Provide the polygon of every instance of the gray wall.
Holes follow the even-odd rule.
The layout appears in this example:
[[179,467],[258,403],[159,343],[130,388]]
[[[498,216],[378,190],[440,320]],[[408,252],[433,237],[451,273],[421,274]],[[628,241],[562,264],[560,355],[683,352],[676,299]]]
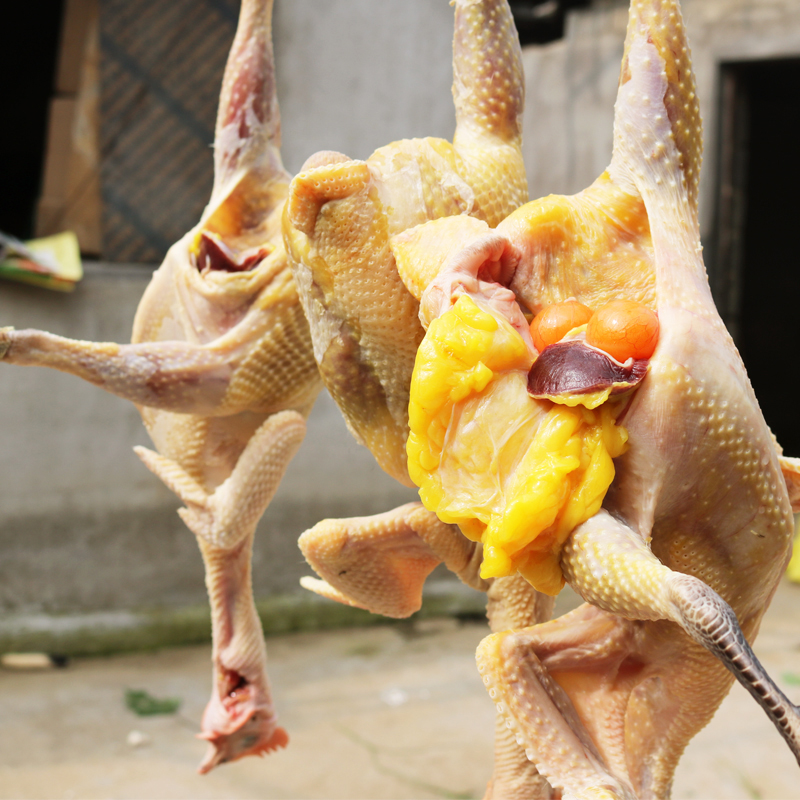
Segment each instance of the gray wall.
[[455,123],[451,92],[451,44],[453,32],[453,10],[446,0],[276,0],[274,10],[274,45],[282,121],[284,163],[290,172],[297,173],[308,156],[322,149],[340,151],[353,158],[366,159],[377,148],[401,138],[433,136],[451,138]]
[[[177,501],[137,460],[130,447],[147,439],[134,407],[72,378],[44,370],[0,366],[0,554],[0,611],[80,611],[203,602],[202,571],[194,540],[176,515]],[[308,155],[320,149],[337,149],[361,159],[377,147],[404,136],[452,136],[451,67],[452,10],[446,0],[276,0],[275,41],[286,166],[296,172]],[[532,196],[581,190],[601,172],[610,158],[614,100],[627,13],[624,3],[610,2],[571,15],[565,40],[524,52],[528,99],[525,118],[525,150]],[[353,443],[331,401],[323,396],[312,415],[308,435],[261,526],[254,566],[257,595],[295,591],[298,576],[307,572],[294,542],[298,533],[322,517],[375,513],[414,496],[380,473],[366,450]],[[712,213],[718,63],[723,60],[800,54],[800,4],[793,0],[684,0],[684,12],[690,35],[706,129],[706,159],[701,199],[704,231]],[[86,279],[72,296],[0,282],[0,325],[37,327],[77,338],[127,341],[136,304],[149,278],[149,269],[116,266],[88,268]]]

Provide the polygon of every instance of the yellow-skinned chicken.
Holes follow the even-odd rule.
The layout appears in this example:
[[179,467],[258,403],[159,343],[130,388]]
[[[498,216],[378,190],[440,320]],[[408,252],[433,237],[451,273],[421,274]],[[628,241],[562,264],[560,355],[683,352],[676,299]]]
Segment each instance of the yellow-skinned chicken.
[[214,688],[203,717],[201,737],[210,741],[200,772],[250,754],[262,754],[286,744],[288,736],[277,723],[266,672],[266,649],[251,590],[250,563],[254,532],[304,434],[306,417],[321,387],[309,335],[280,235],[280,218],[290,179],[280,162],[280,128],[271,40],[272,0],[243,0],[237,31],[226,66],[216,124],[213,193],[198,225],[172,246],[142,298],[135,317],[132,344],[80,342],[33,330],[0,330],[0,359],[5,363],[52,367],[70,373],[137,404],[157,452],[137,447],[140,458],[187,505],[179,513],[196,536],[203,556],[212,615]]
[[[462,226],[495,224],[528,198],[520,147],[524,87],[519,45],[507,0],[457,0],[453,54],[456,130],[453,144],[439,139],[404,140],[379,149],[364,163],[328,151],[312,156],[292,183],[283,223],[285,241],[310,327],[320,373],[356,438],[368,446],[382,468],[402,483],[410,486],[406,455],[409,389],[416,351],[424,333],[419,317],[419,301],[398,274],[393,243],[402,232],[427,220],[447,217],[453,224],[453,244],[460,242]],[[305,580],[303,585],[325,596],[395,616],[406,616],[419,607],[421,583],[438,562],[449,560],[450,542],[459,536],[455,528],[440,523],[416,503],[376,517],[324,522],[300,537],[301,549],[324,581]],[[389,592],[381,581],[376,588],[368,578],[361,584],[364,569],[371,574],[377,562],[397,576],[397,585]],[[472,567],[472,556],[463,564],[459,555],[452,567],[469,583],[486,589]],[[340,560],[344,554],[358,562],[350,572],[358,585],[351,585]]]
[[[447,217],[455,227],[447,229],[454,243],[462,241],[460,231],[477,223],[495,225],[528,198],[520,147],[524,90],[520,48],[507,0],[456,0],[453,55],[456,128],[453,143],[431,138],[395,142],[376,151],[367,161],[353,161],[338,153],[324,152],[312,157],[293,181],[284,216],[284,236],[314,342],[314,351],[323,380],[357,439],[369,448],[382,468],[400,482],[410,486],[406,455],[409,389],[417,348],[423,338],[418,299],[398,275],[394,242],[402,232],[428,220]],[[481,545],[463,539],[455,525],[443,523],[417,502],[371,517],[323,521],[300,537],[300,549],[322,580],[305,578],[302,585],[326,597],[393,617],[406,617],[420,607],[423,581],[442,562],[467,584],[487,592],[490,629],[503,630],[549,619],[554,604],[517,576],[484,579],[479,576]],[[493,786],[498,796],[509,796],[518,784],[550,791],[504,725],[498,722]]]
[[[792,503],[796,501],[796,463],[779,456],[738,354],[713,304],[702,260],[696,209],[702,135],[687,42],[678,4],[672,0],[633,0],[616,107],[614,153],[610,167],[589,189],[573,197],[549,197],[520,208],[493,231],[475,229],[462,248],[430,248],[432,242],[447,240],[446,219],[403,235],[401,271],[408,285],[430,284],[422,296],[423,317],[440,322],[469,297],[501,297],[497,318],[513,327],[521,314],[517,299],[535,313],[556,303],[576,301],[594,310],[621,298],[649,307],[659,318],[657,343],[643,378],[615,400],[612,392],[600,407],[626,402],[616,419],[626,430],[627,444],[613,461],[613,476],[599,510],[577,523],[554,552],[560,574],[588,603],[560,619],[527,629],[493,634],[478,649],[478,665],[499,711],[539,771],[557,789],[574,798],[667,798],[675,765],[689,739],[708,722],[736,677],[755,697],[800,760],[800,714],[767,675],[748,646],[788,561],[793,530]],[[452,487],[433,504],[478,509],[476,482],[459,439],[479,428],[515,431],[515,419],[543,395],[531,391],[537,362],[554,364],[553,349],[593,350],[591,323],[538,353],[525,388],[512,405],[494,400],[495,386],[472,381],[473,397],[453,396],[447,426],[420,428],[424,442],[409,441],[409,457],[441,441],[441,461],[429,456],[426,472]],[[493,442],[489,454],[474,456],[482,475],[502,462],[522,474],[506,481],[511,486],[532,472],[526,458],[529,437],[516,446],[517,462]],[[428,379],[440,367],[457,388],[462,374],[421,347],[416,368]],[[529,492],[531,525],[547,506],[548,497]],[[411,410],[432,391],[412,383]],[[540,458],[562,458],[562,443],[554,442]],[[463,471],[447,475],[449,451]],[[539,431],[547,427],[544,415],[532,423]],[[500,538],[518,536],[512,525]]]

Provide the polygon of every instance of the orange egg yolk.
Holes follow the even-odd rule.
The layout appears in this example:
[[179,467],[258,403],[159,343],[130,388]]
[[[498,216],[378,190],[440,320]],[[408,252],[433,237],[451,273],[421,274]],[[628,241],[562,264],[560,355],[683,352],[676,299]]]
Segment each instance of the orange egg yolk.
[[654,353],[659,335],[659,323],[657,315],[644,305],[629,300],[614,300],[597,310],[589,319],[586,331],[586,343],[604,351],[621,363],[630,358],[637,359],[649,359]]
[[532,321],[530,327],[534,345],[539,352],[549,345],[557,343],[571,330],[587,323],[592,316],[592,311],[586,306],[575,300],[570,300],[565,302],[555,303],[544,308]]

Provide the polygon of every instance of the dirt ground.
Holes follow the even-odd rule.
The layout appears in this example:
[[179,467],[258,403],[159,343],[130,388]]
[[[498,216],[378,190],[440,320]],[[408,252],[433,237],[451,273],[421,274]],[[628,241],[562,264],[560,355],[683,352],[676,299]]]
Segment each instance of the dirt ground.
[[[353,800],[405,798],[481,798],[491,771],[494,710],[475,669],[474,648],[487,631],[483,624],[436,618],[415,624],[275,637],[269,639],[270,671],[281,719],[292,737],[288,749],[261,759],[251,758],[221,767],[203,778],[195,773],[206,744],[194,738],[210,688],[209,647],[178,648],[154,653],[75,661],[64,669],[30,672],[0,671],[0,799],[99,798],[218,798],[228,800],[311,798],[338,798]],[[784,742],[748,694],[737,685],[707,728],[690,745],[676,773],[674,799],[705,798],[712,800],[800,800],[800,771]],[[782,585],[766,617],[755,650],[795,704],[800,702],[800,586],[786,584]],[[141,689],[158,698],[181,698],[177,714],[139,717],[125,706],[126,689]]]

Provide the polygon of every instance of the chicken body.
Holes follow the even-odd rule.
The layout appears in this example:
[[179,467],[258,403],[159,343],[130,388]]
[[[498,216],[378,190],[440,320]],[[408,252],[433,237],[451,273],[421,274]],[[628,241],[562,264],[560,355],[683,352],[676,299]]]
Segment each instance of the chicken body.
[[[314,352],[324,383],[339,406],[353,435],[370,449],[381,467],[403,484],[410,485],[406,456],[409,390],[416,352],[424,333],[419,318],[419,290],[397,272],[404,231],[431,220],[449,219],[448,241],[461,242],[461,230],[474,231],[473,225],[493,226],[527,200],[527,186],[520,148],[524,87],[519,43],[507,0],[456,0],[453,54],[456,130],[453,143],[433,138],[398,141],[379,149],[367,161],[354,161],[338,153],[324,152],[312,157],[294,179],[284,215],[284,237],[314,342]],[[372,517],[323,521],[300,537],[300,548],[322,580],[303,578],[303,586],[328,598],[393,617],[405,617],[420,608],[423,580],[442,562],[468,584],[489,594],[488,617],[493,631],[549,619],[553,603],[517,576],[485,581],[478,575],[481,547],[464,539],[456,526],[443,523],[417,502]],[[550,796],[551,790],[503,724],[498,723],[492,792],[498,797]]]
[[272,0],[243,0],[239,23],[224,75],[215,135],[215,178],[211,199],[198,225],[172,246],[144,294],[135,317],[132,344],[77,342],[37,331],[0,331],[0,355],[6,363],[47,366],[69,372],[136,403],[157,452],[136,448],[141,458],[187,505],[179,513],[197,537],[205,565],[212,616],[214,688],[203,718],[201,736],[211,743],[200,770],[204,773],[219,763],[285,746],[287,735],[277,724],[266,671],[266,649],[251,590],[250,561],[254,532],[305,432],[305,419],[321,387],[307,327],[281,239],[280,219],[290,180],[279,158],[280,130],[271,39]]
[[[762,706],[800,759],[800,714],[762,669],[745,640],[754,636],[788,560],[793,530],[791,495],[795,496],[795,464],[780,456],[762,416],[740,358],[714,306],[703,265],[697,216],[697,191],[703,136],[680,7],[672,0],[633,0],[615,117],[614,155],[609,169],[589,189],[571,198],[549,197],[520,208],[492,232],[476,232],[461,249],[432,253],[423,244],[446,239],[445,222],[406,235],[405,272],[419,276],[437,275],[423,297],[423,309],[442,306],[484,281],[507,285],[533,311],[572,297],[594,309],[619,296],[648,305],[659,313],[660,337],[647,375],[619,419],[628,431],[628,450],[615,460],[616,473],[599,512],[573,529],[559,556],[564,578],[588,603],[557,621],[491,636],[478,649],[478,665],[500,712],[542,775],[567,795],[578,798],[667,798],[674,769],[689,739],[709,721],[736,676]],[[487,421],[505,408],[486,402]]]
[[[453,144],[439,139],[403,140],[379,149],[364,163],[328,151],[313,156],[293,181],[283,220],[284,237],[311,330],[321,375],[355,437],[369,448],[383,469],[402,483],[410,486],[405,448],[408,431],[409,389],[416,351],[424,333],[419,317],[419,295],[412,294],[398,274],[395,246],[405,230],[445,216],[457,229],[450,241],[460,243],[462,226],[495,224],[528,198],[520,147],[524,85],[518,40],[507,0],[457,0],[453,46],[454,87],[457,126]],[[452,562],[447,539],[460,536],[454,526],[443,526],[416,503],[376,517],[324,522],[300,537],[301,550],[324,581],[304,580],[305,586],[325,596],[394,616],[407,616],[419,607],[422,582],[439,561]],[[466,560],[452,566],[469,583],[479,579]],[[391,573],[393,581],[369,576]],[[342,558],[352,562],[349,572],[342,565]]]

